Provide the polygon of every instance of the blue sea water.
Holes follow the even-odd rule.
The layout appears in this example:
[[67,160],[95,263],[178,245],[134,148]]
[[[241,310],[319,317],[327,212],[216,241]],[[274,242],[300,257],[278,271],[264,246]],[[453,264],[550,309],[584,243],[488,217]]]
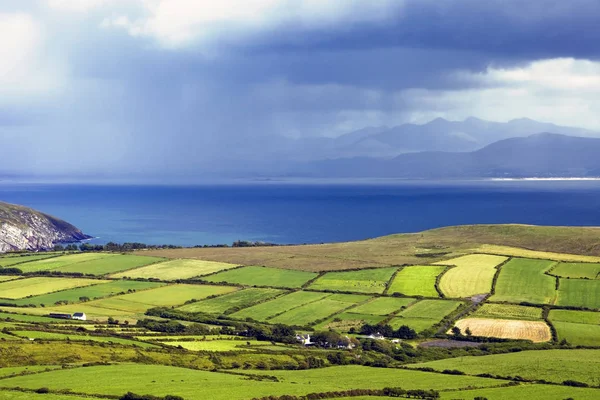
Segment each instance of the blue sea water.
[[25,184],[0,184],[0,200],[29,206],[67,220],[91,235],[98,237],[95,242],[137,242],[191,246],[201,244],[231,243],[236,240],[259,240],[280,243],[316,243],[355,240],[402,232],[415,232],[427,229],[458,224],[509,223],[600,226],[600,181],[473,181],[469,182],[398,182],[327,184],[260,183],[236,185],[172,186],[108,186]]

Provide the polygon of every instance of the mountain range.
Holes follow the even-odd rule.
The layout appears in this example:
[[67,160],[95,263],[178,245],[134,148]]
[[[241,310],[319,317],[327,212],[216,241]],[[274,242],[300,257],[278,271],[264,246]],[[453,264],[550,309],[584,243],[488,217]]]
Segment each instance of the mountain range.
[[291,175],[310,177],[346,178],[371,177],[429,179],[555,177],[600,177],[600,138],[576,137],[552,133],[539,133],[528,136],[500,140],[475,151],[461,152],[428,151],[402,154],[392,158],[360,157],[323,160],[299,165]]

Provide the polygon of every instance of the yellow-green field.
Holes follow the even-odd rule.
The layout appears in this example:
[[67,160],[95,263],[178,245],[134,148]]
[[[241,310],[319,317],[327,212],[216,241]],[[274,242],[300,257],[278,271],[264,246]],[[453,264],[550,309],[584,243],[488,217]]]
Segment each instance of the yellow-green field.
[[18,268],[25,272],[33,272],[57,269],[66,267],[75,264],[99,259],[103,258],[116,257],[118,254],[106,253],[82,253],[80,254],[73,254],[56,257],[42,259],[37,261],[34,261],[23,264],[19,264]]
[[228,269],[234,268],[238,265],[233,264],[200,260],[186,259],[175,259],[177,260],[166,261],[135,269],[111,275],[114,278],[121,278],[126,277],[134,279],[137,278],[143,278],[147,279],[152,278],[168,281],[191,278],[205,275]]
[[108,282],[102,280],[75,278],[59,278],[37,277],[3,282],[0,283],[0,298],[13,299],[19,299],[28,296],[33,296],[73,288],[93,285]]
[[471,315],[472,317],[489,318],[513,319],[522,320],[541,320],[543,311],[541,308],[507,304],[485,303]]
[[508,257],[482,254],[473,254],[436,263],[438,264],[456,266],[448,270],[440,279],[440,288],[446,297],[455,298],[464,298],[479,294],[491,293],[493,279],[496,272],[496,267],[506,261]]
[[231,317],[241,319],[251,318],[260,321],[265,321],[272,317],[287,311],[322,299],[331,296],[331,294],[318,292],[298,291],[286,295],[280,296],[276,298],[257,305],[246,308],[232,314]]
[[568,278],[575,278],[600,279],[600,263],[566,263],[562,262],[557,265],[552,271],[552,275]]
[[[273,298],[286,292],[276,289],[269,289],[249,288],[202,301],[194,302],[183,306],[178,309],[188,312],[200,312],[218,314],[228,312],[234,312],[257,303]],[[230,287],[223,288],[236,289]]]
[[387,291],[388,294],[398,293],[409,296],[440,297],[435,287],[436,279],[447,267],[441,266],[410,266],[403,268],[396,274]]
[[309,286],[310,289],[319,290],[345,291],[367,293],[383,293],[387,285],[397,268],[381,268],[377,269],[369,269],[354,271],[334,272],[330,272],[320,277]]
[[223,282],[251,286],[269,286],[287,288],[299,288],[309,281],[317,277],[317,273],[310,272],[289,270],[254,266],[239,268],[218,273],[204,278],[207,281],[216,283]]
[[551,261],[545,260],[514,258],[503,265],[495,286],[495,294],[489,299],[493,301],[503,301],[515,303],[526,302],[538,304],[552,304],[555,300],[555,291],[556,279],[545,274],[555,263]]

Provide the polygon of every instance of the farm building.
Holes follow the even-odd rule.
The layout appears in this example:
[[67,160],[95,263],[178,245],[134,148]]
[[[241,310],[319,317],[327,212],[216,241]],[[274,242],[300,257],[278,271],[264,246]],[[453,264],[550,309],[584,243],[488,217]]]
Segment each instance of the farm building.
[[301,342],[304,346],[308,346],[313,344],[310,339],[310,335],[308,334],[301,334],[296,336],[297,341]]
[[72,319],[72,315],[71,314],[61,313],[50,313],[48,316],[51,318],[68,319]]
[[72,319],[75,319],[84,321],[88,318],[86,318],[86,314],[81,312],[77,312],[72,315]]

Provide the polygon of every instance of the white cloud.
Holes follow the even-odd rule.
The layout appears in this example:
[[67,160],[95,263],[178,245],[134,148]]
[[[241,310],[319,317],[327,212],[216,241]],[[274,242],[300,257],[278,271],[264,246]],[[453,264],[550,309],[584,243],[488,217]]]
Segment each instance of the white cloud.
[[571,126],[579,126],[600,131],[600,62],[567,58],[559,58],[536,61],[522,67],[510,68],[489,67],[484,73],[475,74],[462,72],[456,75],[458,79],[481,85],[471,89],[441,91],[418,89],[405,91],[397,94],[398,100],[410,104],[412,108],[420,110],[414,114],[419,115],[418,120],[425,120],[440,116],[452,119],[461,119],[471,116],[492,120],[501,121],[524,117]]
[[123,15],[118,13],[105,18],[101,25],[105,27],[114,27],[125,28],[132,36],[147,36],[155,38],[165,47],[179,47],[198,42],[208,46],[212,40],[218,40],[224,37],[235,40],[282,26],[294,25],[309,29],[325,27],[342,23],[349,24],[358,22],[379,21],[387,19],[392,11],[398,9],[402,4],[402,0],[374,0],[370,1],[354,0],[243,0],[127,0],[143,8],[142,16]]
[[44,36],[42,26],[30,15],[22,13],[0,13],[0,31],[6,40],[0,40],[0,89],[1,101],[10,101],[16,98],[44,92],[56,87],[60,80],[54,75],[55,69],[43,58]]

